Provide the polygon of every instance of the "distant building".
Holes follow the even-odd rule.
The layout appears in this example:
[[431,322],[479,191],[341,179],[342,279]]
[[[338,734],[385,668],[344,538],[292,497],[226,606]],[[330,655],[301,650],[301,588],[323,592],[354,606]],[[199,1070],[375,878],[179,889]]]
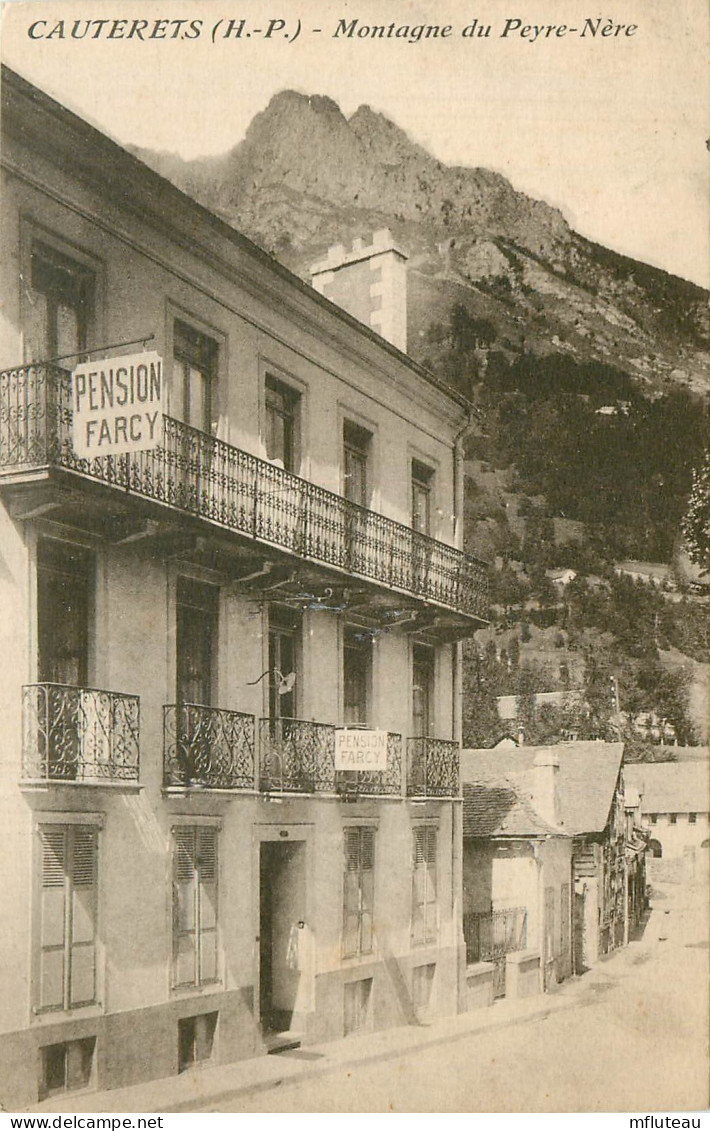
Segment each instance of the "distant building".
[[614,572],[617,576],[630,578],[635,581],[661,588],[676,588],[672,568],[664,563],[647,562],[632,560],[615,563]]
[[635,790],[640,795],[640,807],[643,820],[650,833],[649,848],[652,865],[652,874],[660,878],[666,870],[664,862],[682,863],[687,872],[694,873],[698,867],[705,867],[710,856],[710,766],[707,760],[694,761],[639,763],[626,766],[625,776],[627,788]]

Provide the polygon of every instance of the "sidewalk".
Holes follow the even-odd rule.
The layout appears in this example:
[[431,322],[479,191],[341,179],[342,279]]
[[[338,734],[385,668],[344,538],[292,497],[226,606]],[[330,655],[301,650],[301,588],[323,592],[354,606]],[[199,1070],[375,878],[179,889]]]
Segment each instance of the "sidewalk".
[[194,1069],[183,1074],[115,1090],[55,1098],[28,1109],[34,1112],[151,1113],[209,1110],[211,1104],[234,1101],[234,1110],[239,1110],[239,1098],[295,1081],[323,1076],[343,1068],[403,1057],[409,1052],[460,1040],[472,1035],[539,1020],[559,1011],[580,1008],[595,1001],[594,985],[600,980],[613,981],[646,945],[641,941],[615,952],[583,977],[569,979],[554,992],[521,1000],[502,1000],[492,1005],[449,1018],[349,1037],[322,1045],[312,1045],[276,1055],[266,1055],[232,1063]]

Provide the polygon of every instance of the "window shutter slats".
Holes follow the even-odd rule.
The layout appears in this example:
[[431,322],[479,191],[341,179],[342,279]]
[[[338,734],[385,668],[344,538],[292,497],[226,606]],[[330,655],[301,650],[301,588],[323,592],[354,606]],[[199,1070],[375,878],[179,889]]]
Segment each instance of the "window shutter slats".
[[360,840],[358,828],[345,829],[345,847],[346,869],[350,872],[355,872],[359,871],[360,863]]
[[42,854],[42,887],[47,888],[63,888],[66,881],[66,838],[64,828],[43,828],[41,832]]
[[95,884],[95,850],[96,844],[95,833],[93,829],[78,826],[74,828],[72,869],[73,875],[73,882],[75,887],[89,887]]
[[217,838],[215,829],[202,827],[199,831],[199,850],[196,862],[199,868],[201,883],[206,884],[213,884],[217,882]]
[[374,829],[369,827],[363,827],[361,830],[361,867],[363,871],[374,869],[374,841],[375,843]]
[[174,829],[175,841],[175,855],[174,860],[175,878],[180,883],[188,883],[193,879],[195,868],[195,839],[194,830],[189,828]]

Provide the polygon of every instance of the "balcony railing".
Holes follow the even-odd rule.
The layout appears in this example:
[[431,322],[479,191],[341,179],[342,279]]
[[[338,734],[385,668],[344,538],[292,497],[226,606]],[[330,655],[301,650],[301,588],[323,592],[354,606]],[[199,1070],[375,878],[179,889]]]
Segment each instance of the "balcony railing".
[[487,913],[471,913],[463,916],[463,922],[467,964],[471,964],[483,961],[495,961],[503,958],[506,954],[527,949],[527,909],[523,907],[515,907],[495,910]]
[[0,372],[0,477],[46,467],[60,467],[147,499],[154,500],[311,561],[333,567],[473,617],[484,619],[487,613],[486,566],[473,557],[348,500],[170,417],[165,417],[163,446],[150,451],[121,456],[104,455],[91,460],[77,458],[72,447],[71,379],[66,371],[42,363]]
[[407,739],[407,794],[411,797],[457,797],[460,792],[460,755],[458,742],[428,737],[420,737]]
[[342,795],[400,796],[402,791],[401,735],[387,733],[387,769],[380,771],[354,772],[335,771],[335,726],[292,718],[271,719],[263,718],[260,722],[260,756],[259,779],[260,789],[269,792],[331,793],[336,792]]
[[100,690],[49,683],[24,686],[22,694],[23,720],[22,775],[24,781],[105,782],[137,781],[139,776],[139,697]]
[[255,720],[253,715],[194,704],[182,704],[164,706],[164,786],[200,786],[217,789],[255,789]]

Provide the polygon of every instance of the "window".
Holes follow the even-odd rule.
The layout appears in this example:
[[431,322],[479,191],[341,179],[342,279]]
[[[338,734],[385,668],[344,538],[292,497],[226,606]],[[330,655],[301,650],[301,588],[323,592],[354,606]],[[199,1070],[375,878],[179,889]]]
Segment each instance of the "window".
[[212,428],[212,415],[214,396],[214,382],[217,372],[218,346],[215,341],[182,321],[175,320],[173,335],[173,380],[170,392],[170,414],[180,420],[203,432],[210,432]]
[[88,328],[94,293],[94,280],[92,272],[46,244],[36,240],[32,245],[30,270],[32,298],[28,339],[32,356],[37,360],[66,357],[70,367],[79,355],[86,351]]
[[369,505],[370,495],[368,479],[368,462],[372,436],[370,432],[353,422],[345,421],[343,427],[343,494],[346,499],[364,508]]
[[217,641],[219,591],[218,587],[180,576],[177,580],[176,615],[176,691],[178,703],[210,705],[212,698]]
[[218,1012],[214,1012],[205,1014],[183,1018],[178,1021],[178,1071],[182,1072],[194,1065],[211,1059],[212,1055],[218,1018]]
[[94,566],[93,555],[85,549],[50,539],[39,538],[37,549],[38,681],[85,687],[87,683],[91,582]]
[[40,896],[38,1007],[40,1011],[67,1010],[93,1004],[96,1000],[97,844],[97,829],[89,825],[48,825],[40,827],[41,863]]
[[671,813],[669,816],[669,823],[673,825],[677,824],[677,813]]
[[436,942],[438,930],[436,862],[437,854],[437,830],[429,826],[422,826],[414,829],[413,842],[413,895],[412,918],[412,941],[415,946]]
[[185,827],[174,828],[173,902],[174,984],[178,986],[196,986],[217,980],[217,885],[218,871],[217,848],[217,829],[207,826]]
[[369,1024],[373,978],[367,978],[344,984],[344,1034],[347,1035],[361,1031],[367,1028]]
[[368,719],[368,707],[372,661],[372,640],[368,633],[351,628],[345,628],[343,651],[344,725],[349,726],[366,726]]
[[434,649],[430,646],[415,643],[413,650],[412,679],[412,737],[426,737],[432,734],[433,721],[434,683],[434,664],[435,658]]
[[374,866],[375,828],[363,826],[348,828],[344,833],[345,863],[343,929],[343,957],[351,957],[371,953],[373,948]]
[[282,718],[293,718],[297,717],[296,682],[287,678],[296,674],[298,648],[301,632],[301,613],[285,607],[272,604],[269,608],[269,716],[272,721]]
[[653,812],[650,816],[651,823],[655,825],[657,822],[658,818],[658,814],[654,813]]
[[412,515],[412,529],[425,535],[431,535],[431,508],[433,477],[433,472],[430,468],[416,460],[412,460],[411,471]]
[[65,1091],[86,1088],[90,1082],[92,1071],[96,1038],[92,1037],[80,1039],[42,1047],[41,1055],[40,1099]]
[[688,823],[693,824],[695,824],[697,820],[697,814],[694,812],[690,812],[688,815]]
[[268,375],[265,381],[265,446],[268,460],[280,462],[287,471],[293,472],[296,468],[296,449],[298,425],[297,417],[299,401],[299,394],[285,384]]

